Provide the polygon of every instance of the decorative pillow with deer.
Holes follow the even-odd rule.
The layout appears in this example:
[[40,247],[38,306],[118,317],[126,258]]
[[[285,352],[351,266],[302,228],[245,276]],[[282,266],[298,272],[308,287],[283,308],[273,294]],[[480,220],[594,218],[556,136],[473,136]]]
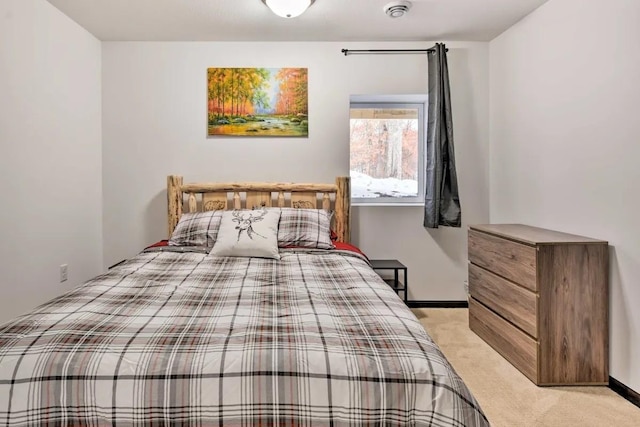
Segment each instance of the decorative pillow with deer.
[[224,211],[216,240],[210,254],[212,256],[246,257],[254,257],[280,259],[278,248],[278,225],[280,218],[280,211],[273,209],[261,209],[257,210],[244,210]]

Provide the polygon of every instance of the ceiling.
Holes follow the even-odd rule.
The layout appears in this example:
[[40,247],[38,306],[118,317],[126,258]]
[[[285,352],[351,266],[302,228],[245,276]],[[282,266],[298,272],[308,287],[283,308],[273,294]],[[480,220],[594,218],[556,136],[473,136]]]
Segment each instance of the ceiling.
[[394,19],[387,17],[383,9],[390,0],[318,0],[301,16],[291,19],[278,18],[259,0],[47,0],[102,41],[110,41],[441,41],[489,41],[548,0],[412,0],[413,6],[406,16]]

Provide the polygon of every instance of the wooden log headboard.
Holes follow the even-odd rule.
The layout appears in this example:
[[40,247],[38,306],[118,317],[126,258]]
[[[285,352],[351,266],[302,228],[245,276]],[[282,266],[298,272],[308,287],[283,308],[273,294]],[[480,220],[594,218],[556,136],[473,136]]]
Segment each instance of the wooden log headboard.
[[250,209],[261,206],[274,207],[311,208],[317,209],[334,210],[333,223],[333,228],[340,242],[350,242],[350,177],[337,177],[334,184],[265,183],[190,183],[184,184],[182,176],[170,175],[167,179],[168,217],[168,229],[170,237],[185,208],[185,196],[187,197],[186,212],[234,209]]

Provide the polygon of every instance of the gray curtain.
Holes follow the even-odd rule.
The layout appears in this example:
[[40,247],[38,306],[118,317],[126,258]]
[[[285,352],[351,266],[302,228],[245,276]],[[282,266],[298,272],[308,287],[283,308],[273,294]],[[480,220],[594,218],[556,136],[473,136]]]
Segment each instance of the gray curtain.
[[446,49],[445,44],[437,43],[433,52],[428,52],[428,117],[426,155],[426,189],[424,215],[424,227],[437,229],[439,225],[455,227],[461,227],[461,213],[454,154],[453,127]]

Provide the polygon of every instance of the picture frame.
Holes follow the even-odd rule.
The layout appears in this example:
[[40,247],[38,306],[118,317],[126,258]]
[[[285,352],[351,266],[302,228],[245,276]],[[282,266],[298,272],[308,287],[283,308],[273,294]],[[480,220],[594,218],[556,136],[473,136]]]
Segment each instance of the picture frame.
[[207,112],[208,136],[279,137],[308,137],[308,68],[207,68],[208,105]]

